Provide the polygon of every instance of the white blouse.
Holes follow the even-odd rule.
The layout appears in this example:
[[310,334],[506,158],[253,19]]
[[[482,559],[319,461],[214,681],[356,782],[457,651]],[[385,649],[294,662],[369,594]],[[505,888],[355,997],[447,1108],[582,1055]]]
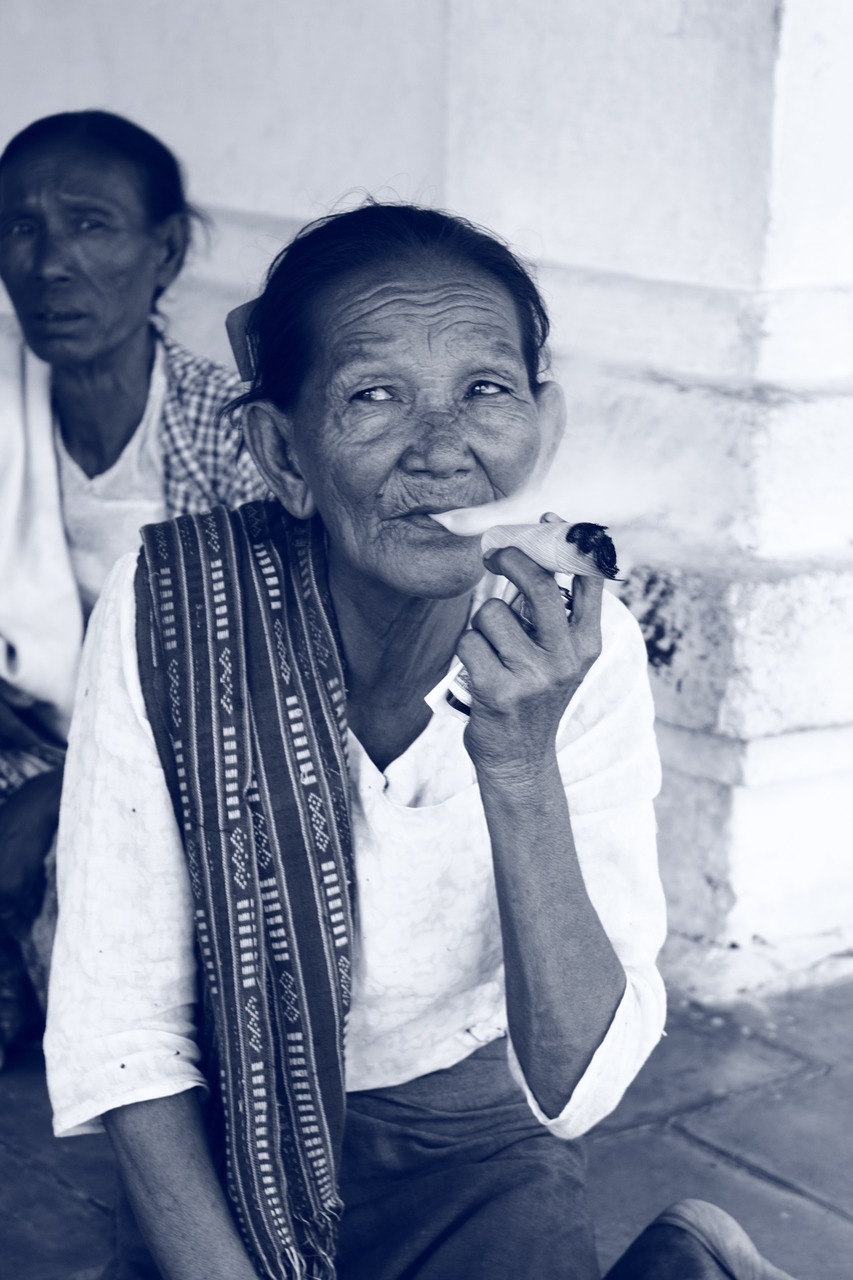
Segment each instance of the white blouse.
[[[52,967],[45,1049],[56,1136],[95,1132],[105,1110],[204,1086],[194,1026],[196,984],[191,893],[182,844],[143,702],[135,653],[134,554],[117,563],[92,616],[84,654],[66,769],[58,855],[60,914]],[[349,1091],[393,1085],[452,1065],[507,1030],[501,940],[489,838],[472,764],[463,745],[464,722],[448,708],[435,714],[417,740],[381,773],[351,733],[350,785],[359,918],[351,1014],[347,1034],[346,1080]],[[528,1088],[508,1040],[509,1066],[538,1119],[563,1139],[579,1136],[612,1110],[662,1034],[666,998],[655,961],[665,935],[665,907],[657,869],[653,807],[660,779],[644,645],[635,621],[614,596],[604,593],[602,653],[573,699],[559,728],[557,746],[576,848],[587,891],[626,973],[627,987],[609,1028],[561,1115],[545,1118]]]
[[157,342],[146,404],[141,420],[112,467],[90,478],[67,451],[57,422],[55,426],[55,442],[63,519],[73,573],[78,586],[85,623],[89,617],[111,567],[119,557],[138,547],[140,527],[166,519],[163,452],[159,434],[159,426],[167,391],[166,361],[162,343]]

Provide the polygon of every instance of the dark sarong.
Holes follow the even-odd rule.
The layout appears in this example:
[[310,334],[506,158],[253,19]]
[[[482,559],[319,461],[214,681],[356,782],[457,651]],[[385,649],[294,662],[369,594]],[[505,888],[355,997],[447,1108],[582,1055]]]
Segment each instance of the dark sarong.
[[492,1280],[597,1280],[599,1273],[585,1188],[585,1150],[582,1143],[557,1140],[535,1119],[506,1065],[506,1043],[501,1038],[447,1071],[438,1071],[397,1087],[349,1094],[339,1188],[345,1205],[337,1251],[337,1280],[467,1280],[472,1276]]

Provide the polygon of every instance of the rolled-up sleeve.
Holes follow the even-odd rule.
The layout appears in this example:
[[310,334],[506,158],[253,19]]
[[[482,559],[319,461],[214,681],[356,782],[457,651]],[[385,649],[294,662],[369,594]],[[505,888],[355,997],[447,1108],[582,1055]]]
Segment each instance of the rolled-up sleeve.
[[91,619],[84,650],[65,773],[57,853],[59,919],[51,969],[45,1052],[56,1136],[92,1133],[101,1128],[100,1117],[111,1108],[204,1086],[195,1031],[196,969],[193,940],[193,901],[178,829],[141,693],[136,654],[134,581],[136,554],[123,557],[113,569]]
[[510,1067],[537,1118],[557,1136],[569,1140],[588,1131],[615,1108],[662,1035],[666,1011],[665,988],[655,963],[666,934],[666,908],[658,870],[653,800],[660,787],[660,767],[654,732],[654,711],[649,684],[645,646],[637,624],[621,603],[605,592],[602,618],[603,650],[563,717],[557,743],[559,765],[567,798],[575,846],[587,892],[625,972],[626,988],[606,1033],[560,1116],[546,1118],[527,1085],[510,1041],[508,1051]]

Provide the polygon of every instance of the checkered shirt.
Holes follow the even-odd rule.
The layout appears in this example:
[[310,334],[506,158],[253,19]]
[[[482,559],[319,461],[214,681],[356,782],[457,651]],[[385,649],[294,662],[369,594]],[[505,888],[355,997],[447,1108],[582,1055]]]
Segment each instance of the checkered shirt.
[[170,517],[203,512],[218,504],[235,507],[245,502],[270,496],[242,440],[238,410],[233,419],[220,413],[224,406],[241,392],[242,386],[237,376],[214,362],[191,353],[172,339],[163,335],[168,386],[160,424],[160,434],[164,463],[164,484],[166,507]]
[[[242,441],[239,409],[232,417],[221,413],[226,404],[241,393],[242,385],[235,373],[212,361],[191,353],[174,340],[161,334],[166,360],[167,390],[159,427],[164,469],[164,497],[169,517],[203,512],[220,503],[234,508],[246,502],[271,496]],[[30,749],[0,749],[0,806],[32,776],[63,763],[64,749],[47,743]]]

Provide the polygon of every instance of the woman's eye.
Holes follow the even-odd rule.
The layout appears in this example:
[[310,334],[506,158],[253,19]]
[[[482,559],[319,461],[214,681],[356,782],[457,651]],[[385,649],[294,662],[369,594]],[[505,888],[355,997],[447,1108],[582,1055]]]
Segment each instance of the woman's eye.
[[101,220],[93,217],[87,217],[79,219],[78,226],[78,230],[85,232],[98,230],[103,228],[104,224]]
[[356,393],[353,399],[371,402],[389,401],[393,398],[391,391],[387,387],[381,386],[376,386],[367,388]]
[[508,391],[507,387],[489,380],[479,380],[472,385],[469,391],[469,395],[479,397],[499,395]]
[[27,219],[16,219],[5,224],[2,229],[3,236],[27,236],[33,234],[34,230],[34,223]]

